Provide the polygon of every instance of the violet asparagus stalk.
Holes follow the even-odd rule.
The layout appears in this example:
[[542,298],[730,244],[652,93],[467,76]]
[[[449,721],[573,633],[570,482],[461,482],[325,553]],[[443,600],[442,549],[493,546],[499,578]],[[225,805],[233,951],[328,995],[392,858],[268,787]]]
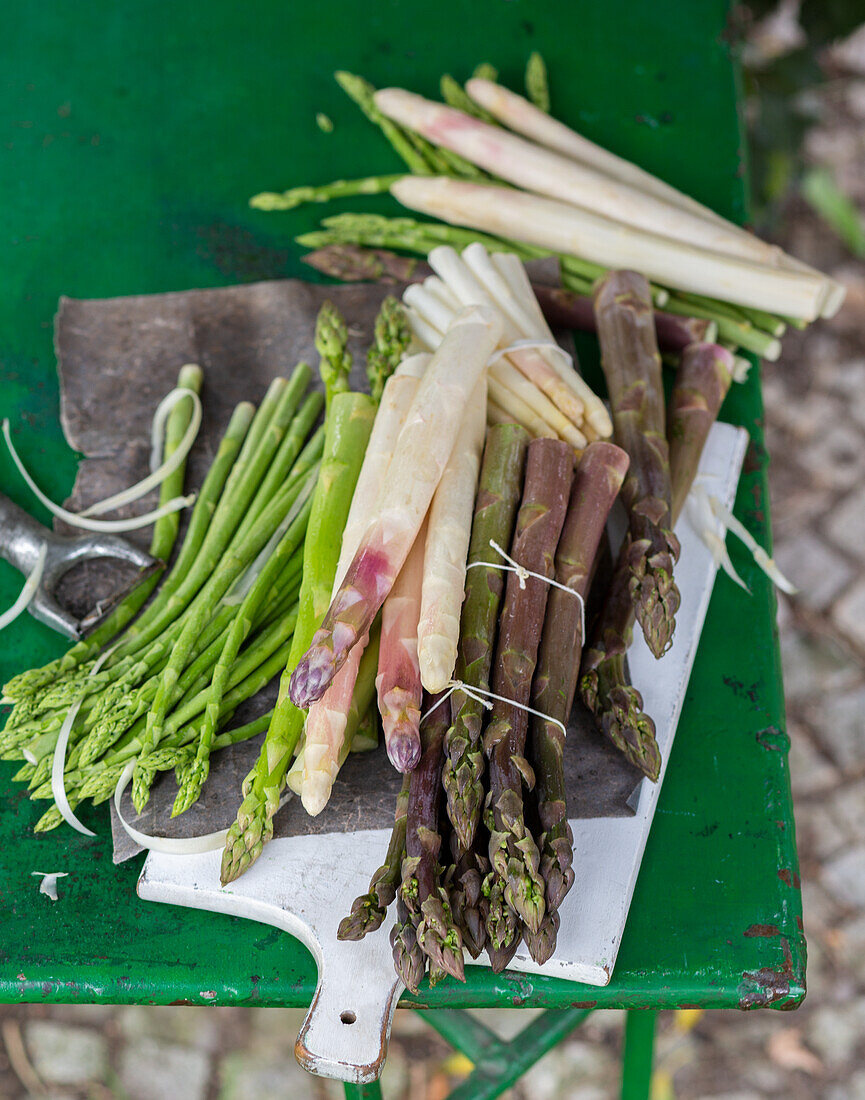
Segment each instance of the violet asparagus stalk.
[[565,734],[557,723],[568,724],[577,684],[583,639],[584,601],[587,597],[592,568],[610,510],[621,487],[628,465],[627,455],[619,447],[603,442],[590,443],[578,465],[555,560],[555,580],[564,587],[550,590],[532,690],[532,707],[547,717],[530,717],[530,757],[536,780],[535,792],[542,833],[540,870],[545,886],[546,913],[540,934],[526,941],[536,962],[547,961],[555,947],[555,913],[573,883],[571,832],[568,826],[563,758]]
[[654,331],[649,285],[643,276],[629,271],[610,272],[595,289],[595,306],[602,361],[612,406],[616,441],[630,455],[630,467],[621,492],[629,514],[629,591],[648,646],[657,658],[663,655],[672,639],[680,596],[673,578],[673,566],[679,555],[679,543],[672,530],[670,474],[661,363]]
[[360,940],[368,933],[376,930],[381,925],[388,907],[395,899],[397,887],[401,880],[401,868],[405,853],[407,810],[409,794],[409,780],[406,776],[397,799],[394,824],[384,863],[373,874],[368,892],[353,901],[350,914],[341,921],[337,935],[339,940]]
[[[658,778],[661,761],[652,720],[644,713],[642,696],[629,682],[625,669],[625,655],[632,639],[634,617],[628,594],[629,571],[626,546],[620,557],[601,613],[593,629],[591,644],[585,650],[580,680],[581,696],[601,728],[627,758],[653,780]],[[733,355],[716,344],[694,344],[684,353],[670,399],[667,435],[671,445],[672,519],[677,520],[697,471],[708,433],[717,416],[732,379]]]
[[[524,488],[509,556],[536,576],[527,577],[509,572],[493,667],[492,690],[496,696],[484,740],[490,759],[490,781],[486,815],[490,832],[489,855],[492,866],[491,877],[501,890],[502,900],[520,916],[531,931],[537,932],[545,911],[544,884],[539,871],[540,853],[524,817],[523,785],[534,786],[532,771],[524,755],[528,724],[528,706],[550,587],[542,578],[552,578],[555,570],[555,554],[565,516],[573,477],[573,452],[561,440],[534,440],[528,447]],[[504,937],[516,931],[502,922],[501,903],[491,885],[490,939],[494,948],[508,947]]]
[[442,969],[460,980],[464,980],[461,936],[453,921],[448,896],[441,884],[438,860],[442,844],[438,823],[438,814],[440,801],[443,741],[450,720],[445,695],[432,696],[427,693],[424,697],[425,716],[421,723],[422,757],[410,775],[406,836],[406,857],[403,862],[400,895],[415,923],[418,943],[435,968]]
[[410,992],[417,994],[420,982],[425,974],[427,959],[418,942],[415,927],[405,902],[397,895],[397,918],[390,935],[394,964],[397,975]]
[[[514,425],[495,425],[489,429],[483,458],[469,550],[464,601],[461,614],[460,637],[455,677],[470,687],[489,690],[489,678],[499,611],[504,585],[504,573],[499,567],[478,564],[496,561],[496,555],[490,544],[491,540],[504,547],[510,543],[522,486],[528,435],[522,427]],[[458,689],[451,698],[452,724],[446,735],[443,782],[447,796],[447,811],[462,852],[471,849],[480,816],[484,793],[483,784],[484,759],[482,743],[483,705]]]
[[483,892],[484,881],[490,870],[488,859],[474,846],[467,851],[460,852],[458,845],[453,845],[456,834],[452,834],[452,845],[455,862],[448,868],[447,883],[454,922],[461,932],[463,945],[474,959],[478,958],[487,943],[486,925],[489,907],[487,899]]

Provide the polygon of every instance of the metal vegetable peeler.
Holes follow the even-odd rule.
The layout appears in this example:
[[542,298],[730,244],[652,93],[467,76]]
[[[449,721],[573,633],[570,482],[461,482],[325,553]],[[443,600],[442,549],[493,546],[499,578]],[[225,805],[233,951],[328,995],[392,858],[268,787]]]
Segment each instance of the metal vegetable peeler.
[[[160,568],[161,564],[157,559],[120,537],[106,534],[88,534],[70,537],[61,536],[44,527],[6,497],[0,494],[0,556],[27,576],[33,571],[42,545],[48,546],[44,569],[38,588],[27,608],[31,615],[51,628],[76,640],[90,632],[127,593]],[[77,563],[92,558],[113,558],[128,561],[140,569],[133,582],[109,601],[101,602],[80,621],[63,608],[53,594],[61,577]]]

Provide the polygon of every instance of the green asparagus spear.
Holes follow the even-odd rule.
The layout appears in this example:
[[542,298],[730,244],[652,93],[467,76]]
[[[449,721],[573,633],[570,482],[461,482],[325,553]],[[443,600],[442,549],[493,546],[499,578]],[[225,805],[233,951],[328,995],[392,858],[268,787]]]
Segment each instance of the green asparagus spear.
[[530,101],[541,110],[549,114],[551,108],[547,70],[542,55],[536,51],[532,51],[528,60],[525,76],[525,82],[527,95]]
[[295,707],[287,693],[293,667],[307,649],[329,603],[340,550],[341,537],[377,406],[368,395],[343,391],[348,382],[337,382],[340,372],[347,378],[349,363],[344,342],[345,332],[327,311],[327,335],[319,342],[327,359],[323,363],[323,376],[332,393],[326,420],[326,439],[321,471],[313,498],[308,533],[304,548],[304,568],[300,599],[299,620],[272,719],[258,762],[244,783],[244,797],[226,843],[221,872],[223,884],[233,880],[255,861],[272,832],[272,819],[277,809],[286,774],[303,727],[304,712]]
[[[528,435],[519,425],[498,425],[489,429],[481,469],[468,560],[471,567],[467,571],[455,678],[472,687],[489,690],[489,676],[504,580],[501,569],[475,563],[494,561],[495,554],[490,545],[492,540],[504,547],[510,543],[522,486]],[[457,690],[451,698],[452,724],[446,735],[443,782],[447,797],[447,812],[462,851],[468,851],[472,846],[482,806],[484,760],[481,735],[483,719],[482,703]]]

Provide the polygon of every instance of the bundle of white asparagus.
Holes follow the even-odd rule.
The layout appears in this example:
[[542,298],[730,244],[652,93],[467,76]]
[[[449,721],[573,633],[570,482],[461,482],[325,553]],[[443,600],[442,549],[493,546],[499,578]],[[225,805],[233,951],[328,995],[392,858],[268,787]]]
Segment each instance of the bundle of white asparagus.
[[844,299],[843,287],[620,158],[591,143],[520,96],[489,80],[474,78],[465,85],[468,95],[503,125],[499,126],[396,87],[377,91],[374,103],[385,117],[466,160],[512,186],[447,178],[403,177],[391,185],[392,194],[410,208],[450,222],[573,255],[608,268],[632,268],[669,287],[808,321],[835,313]]
[[294,671],[291,693],[296,705],[309,707],[302,758],[288,777],[309,812],[316,815],[326,805],[342,760],[343,734],[359,663],[376,616],[381,613],[377,698],[388,756],[399,771],[408,772],[419,762],[422,695],[439,693],[450,685],[456,663],[469,539],[487,423],[521,423],[532,436],[565,440],[577,456],[591,442],[613,434],[608,411],[553,340],[522,264],[512,254],[489,254],[481,245],[471,245],[461,255],[445,246],[429,256],[437,275],[407,290],[404,299],[420,353],[408,354],[385,386],[344,531],[331,606],[305,660]]

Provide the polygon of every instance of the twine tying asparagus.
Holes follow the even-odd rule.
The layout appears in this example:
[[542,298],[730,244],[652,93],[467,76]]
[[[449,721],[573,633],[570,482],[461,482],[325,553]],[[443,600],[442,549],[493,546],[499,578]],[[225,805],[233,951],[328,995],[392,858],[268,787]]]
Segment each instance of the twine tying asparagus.
[[580,602],[582,636],[585,637],[585,602],[581,594],[573,589],[541,574],[528,569],[510,556],[494,539],[490,539],[489,544],[504,560],[506,564],[481,561],[472,562],[467,565],[467,569],[481,566],[515,573],[518,579],[520,589],[525,590],[527,579],[531,577],[538,579],[576,598]]
[[540,340],[530,337],[514,341],[506,347],[496,350],[488,361],[487,366],[491,366],[500,359],[504,358],[516,351],[527,350],[551,351],[560,355],[565,361],[568,367],[574,369],[573,356],[553,340]]
[[[454,691],[459,690],[488,710],[492,709],[493,701],[499,701],[550,722],[559,727],[565,737],[567,733],[565,725],[556,718],[516,701],[490,691],[467,685],[464,681],[452,678],[436,703],[422,715],[420,720],[422,724],[441,704],[445,702]],[[535,577],[536,574],[526,573]]]

